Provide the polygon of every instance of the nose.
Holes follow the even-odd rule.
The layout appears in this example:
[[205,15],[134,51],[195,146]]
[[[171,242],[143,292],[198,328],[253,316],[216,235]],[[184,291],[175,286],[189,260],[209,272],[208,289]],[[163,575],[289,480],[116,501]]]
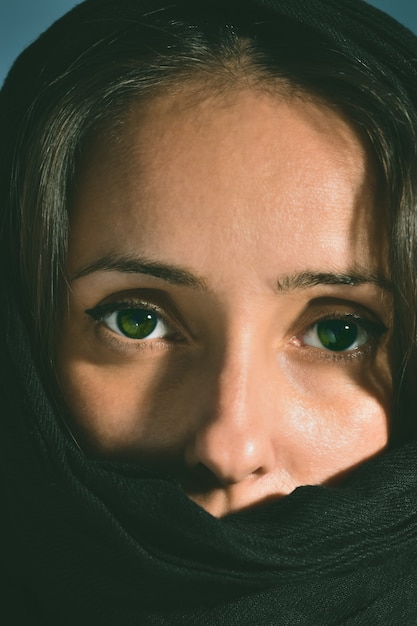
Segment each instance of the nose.
[[200,413],[196,417],[196,427],[186,449],[186,463],[188,467],[202,466],[212,474],[220,485],[227,486],[242,483],[245,479],[264,476],[272,471],[274,466],[274,449],[271,429],[272,423],[272,408],[270,404],[270,377],[266,375],[265,366],[261,366],[262,359],[256,358],[253,351],[247,347],[229,355],[209,378],[211,382],[207,385],[207,376],[204,380],[204,390],[198,403]]

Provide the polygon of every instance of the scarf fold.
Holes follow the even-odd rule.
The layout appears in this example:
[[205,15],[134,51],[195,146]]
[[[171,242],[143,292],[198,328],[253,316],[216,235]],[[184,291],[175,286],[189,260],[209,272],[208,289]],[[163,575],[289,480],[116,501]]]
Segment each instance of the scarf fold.
[[[340,487],[306,486],[281,499],[217,520],[186,497],[175,477],[143,466],[90,460],[78,448],[46,393],[32,353],[27,333],[12,294],[6,293],[0,312],[0,360],[3,373],[0,378],[0,403],[2,574],[0,614],[9,616],[6,624],[75,625],[180,625],[219,626],[380,624],[413,625],[417,622],[417,441],[412,441],[363,464]],[[382,14],[357,0],[260,0],[256,2],[324,33],[350,54],[367,54],[388,80],[395,81],[409,95],[416,92],[417,42],[413,35]]]

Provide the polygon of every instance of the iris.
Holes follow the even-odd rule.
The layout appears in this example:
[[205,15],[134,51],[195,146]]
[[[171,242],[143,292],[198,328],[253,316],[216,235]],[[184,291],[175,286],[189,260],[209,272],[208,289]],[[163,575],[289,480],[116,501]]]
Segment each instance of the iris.
[[144,339],[150,335],[155,329],[159,319],[157,314],[152,312],[152,311],[140,309],[129,309],[127,310],[122,310],[117,313],[116,320],[117,326],[122,334],[132,339]]
[[358,326],[356,323],[348,322],[344,320],[331,319],[318,322],[317,327],[317,335],[322,345],[326,348],[333,351],[345,351],[351,348],[358,338]]

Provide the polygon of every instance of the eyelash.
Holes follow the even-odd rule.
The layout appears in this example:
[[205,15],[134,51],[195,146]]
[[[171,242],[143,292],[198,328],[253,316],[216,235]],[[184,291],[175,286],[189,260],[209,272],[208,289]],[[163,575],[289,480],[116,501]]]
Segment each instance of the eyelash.
[[[321,358],[330,359],[334,361],[345,361],[364,356],[376,348],[387,329],[380,320],[371,320],[356,313],[342,313],[338,311],[334,311],[315,319],[301,330],[297,335],[292,338],[292,343],[315,355],[320,352]],[[161,308],[147,301],[133,300],[127,300],[100,304],[84,312],[96,323],[105,326],[105,332],[113,333],[113,340],[119,342],[122,348],[126,348],[126,342],[133,342],[136,347],[148,345],[156,339],[162,342],[184,342],[185,336],[175,327]],[[355,324],[366,333],[367,337],[363,345],[354,348],[341,351],[333,351],[329,349],[312,346],[303,342],[302,338],[304,337],[322,322],[329,322],[336,320],[350,324]],[[156,337],[145,337],[141,339],[131,338],[112,329],[106,321],[106,317],[125,311],[142,311],[155,314],[168,331],[164,336]]]

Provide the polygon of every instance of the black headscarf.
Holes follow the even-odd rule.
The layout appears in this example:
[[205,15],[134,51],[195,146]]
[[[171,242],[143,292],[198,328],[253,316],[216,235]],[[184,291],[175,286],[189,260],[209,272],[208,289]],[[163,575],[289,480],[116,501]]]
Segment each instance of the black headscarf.
[[[187,625],[212,626],[381,624],[390,625],[417,623],[417,444],[411,441],[361,466],[339,487],[303,486],[280,500],[217,520],[186,497],[176,479],[145,467],[89,460],[75,444],[46,393],[32,348],[18,294],[6,283],[10,268],[0,268],[5,295],[0,311],[0,374],[1,558],[0,613],[5,624],[74,625]],[[255,0],[239,3],[248,10],[263,5],[273,14],[286,16],[326,37],[333,46],[368,63],[416,103],[417,38],[389,18],[358,0]],[[92,0],[76,9],[73,20],[102,12],[105,21],[108,1]],[[52,55],[47,34],[37,47]]]

